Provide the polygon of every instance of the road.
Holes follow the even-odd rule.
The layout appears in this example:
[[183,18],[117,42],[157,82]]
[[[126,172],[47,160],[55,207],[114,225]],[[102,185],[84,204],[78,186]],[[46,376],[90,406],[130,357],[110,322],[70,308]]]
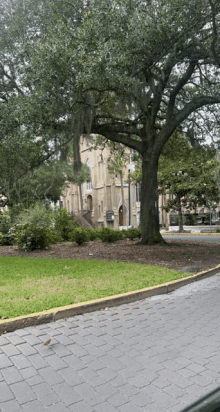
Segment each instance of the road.
[[162,235],[164,238],[165,239],[176,239],[189,240],[193,240],[211,242],[220,243],[220,236],[210,235],[197,235],[199,236],[193,235],[187,235],[183,234],[179,235],[163,235],[163,232]]
[[[39,326],[28,327],[0,336],[0,412],[104,412],[178,412],[199,398],[220,386],[220,275],[216,275],[185,286],[168,295],[155,296],[141,301],[74,317]],[[51,346],[43,346],[43,342],[52,337]]]

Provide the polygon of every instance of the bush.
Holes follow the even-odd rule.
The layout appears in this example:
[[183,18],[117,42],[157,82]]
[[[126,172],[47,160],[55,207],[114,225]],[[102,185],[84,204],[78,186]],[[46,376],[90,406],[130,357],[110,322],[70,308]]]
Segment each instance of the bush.
[[99,237],[102,241],[103,242],[110,242],[108,243],[114,242],[120,240],[121,240],[124,238],[124,234],[121,231],[117,230],[110,229],[109,227],[104,227],[106,228],[99,229],[95,232],[97,232],[97,237]]
[[96,230],[92,229],[83,229],[86,230],[89,236],[89,240],[92,241],[93,241],[97,238],[97,234]]
[[137,228],[132,228],[127,230],[127,235],[126,237],[131,239],[132,240],[137,239],[135,238],[139,238],[140,240],[141,236],[141,230]]
[[77,222],[77,218],[76,218],[72,221],[70,216],[65,208],[63,209],[58,209],[55,213],[55,220],[54,218],[55,224],[55,228],[59,233],[60,231],[63,240],[70,240],[70,235],[73,230],[78,227]]
[[16,222],[18,218],[19,214],[21,214],[21,212],[25,209],[24,204],[20,203],[14,205],[13,206],[9,206],[9,212],[11,220],[12,225],[13,224],[16,223]]
[[75,242],[79,245],[83,245],[82,244],[89,241],[90,240],[90,236],[87,229],[77,228],[75,229],[74,229],[69,237],[69,240],[73,242]]
[[11,245],[15,244],[15,243],[17,239],[16,234],[14,228],[11,229],[7,232],[9,233],[1,233],[0,231],[0,245]]
[[34,250],[39,249],[41,250],[50,248],[51,239],[49,230],[45,227],[37,227],[36,225],[30,224],[24,224],[26,225],[21,225],[17,227],[16,232],[17,240],[16,242],[20,250],[23,250],[28,252]]
[[35,225],[39,227],[48,227],[52,226],[53,218],[53,211],[52,209],[48,209],[47,210],[45,206],[41,206],[39,205],[41,204],[37,203],[33,206],[32,206],[28,209],[23,210],[17,217],[15,222],[22,225],[27,224]]
[[121,231],[123,238],[124,239],[128,238],[128,230],[123,229],[122,231],[121,229]]
[[0,232],[4,234],[8,233],[8,230],[9,232],[11,222],[10,221],[10,217],[8,213],[7,212],[5,213],[1,213],[0,211]]
[[61,232],[58,231],[54,228],[48,228],[48,232],[50,237],[50,240],[51,244],[54,244],[58,242],[62,242],[63,240],[63,236],[62,238]]

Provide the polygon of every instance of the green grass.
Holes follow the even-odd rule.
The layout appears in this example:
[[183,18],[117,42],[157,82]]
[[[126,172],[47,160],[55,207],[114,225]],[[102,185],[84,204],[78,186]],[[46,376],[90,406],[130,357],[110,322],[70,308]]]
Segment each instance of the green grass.
[[189,273],[182,273],[157,266],[122,262],[107,262],[92,260],[72,260],[37,258],[5,257],[0,257],[0,319],[9,318],[41,311],[53,308],[105,297],[126,292],[160,284],[183,277],[191,275]]

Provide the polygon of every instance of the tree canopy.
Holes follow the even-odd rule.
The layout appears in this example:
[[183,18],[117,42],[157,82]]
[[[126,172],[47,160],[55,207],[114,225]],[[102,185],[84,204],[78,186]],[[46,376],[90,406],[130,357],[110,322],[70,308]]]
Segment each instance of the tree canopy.
[[[117,0],[111,3],[105,0],[75,1],[56,0],[45,3],[41,0],[26,0],[22,1],[9,0],[3,10],[1,22],[6,37],[9,31],[14,46],[9,51],[9,42],[4,41],[0,47],[4,52],[4,59],[3,69],[7,68],[7,73],[2,75],[3,93],[1,103],[4,107],[4,112],[12,113],[9,121],[2,120],[3,127],[12,128],[25,123],[34,134],[41,136],[45,141],[54,140],[66,142],[74,138],[75,149],[79,148],[79,134],[90,133],[98,134],[111,141],[123,144],[139,152],[142,158],[141,218],[142,224],[142,244],[162,243],[162,238],[158,230],[155,203],[157,195],[157,179],[158,161],[163,147],[177,128],[181,126],[194,142],[210,133],[213,138],[219,125],[220,81],[220,48],[218,35],[220,22],[220,3],[216,0],[155,0]],[[18,24],[22,25],[21,34],[16,38]],[[12,82],[17,79],[16,86]],[[13,71],[9,66],[10,61]]]

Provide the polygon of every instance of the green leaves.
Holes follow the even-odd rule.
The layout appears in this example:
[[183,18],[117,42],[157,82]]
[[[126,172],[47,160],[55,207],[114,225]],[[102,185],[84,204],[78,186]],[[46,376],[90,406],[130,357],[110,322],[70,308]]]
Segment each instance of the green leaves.
[[126,147],[118,143],[115,143],[109,142],[108,145],[110,149],[110,155],[108,159],[107,158],[108,164],[108,169],[111,174],[115,174],[120,173],[118,174],[123,175],[125,167],[129,161],[129,156],[126,152]]
[[213,203],[217,203],[220,199],[220,194],[218,189],[215,175],[217,167],[219,167],[214,148],[206,146],[199,146],[191,147],[185,137],[176,133],[165,146],[159,162],[158,182],[159,188],[159,193],[167,193],[175,195],[175,199],[168,201],[166,209],[167,211],[173,208],[177,207],[177,196],[181,199],[182,204],[188,209],[193,209],[198,206],[205,206],[210,207]]
[[[22,197],[19,191],[17,170],[28,170],[31,164],[34,168],[44,156],[52,154],[43,145],[50,147],[75,139],[75,154],[79,152],[79,135],[92,133],[101,135],[107,139],[138,151],[148,164],[157,165],[159,157],[164,146],[180,124],[193,131],[193,138],[214,134],[220,120],[216,104],[220,104],[220,74],[218,61],[219,49],[216,36],[220,28],[220,3],[215,1],[214,15],[207,0],[174,0],[164,1],[116,0],[110,3],[105,0],[82,1],[78,0],[60,1],[27,0],[21,1],[9,0],[0,6],[0,30],[3,34],[0,40],[0,140],[25,137],[30,153],[24,148],[25,156],[19,151],[20,156],[10,157],[8,172],[3,165],[5,176],[4,190],[8,197]],[[185,171],[174,179],[184,193],[187,183]],[[193,197],[201,191],[195,176],[190,171]],[[65,173],[80,184],[86,177],[86,171],[71,177],[71,173]],[[118,157],[110,167],[120,172],[123,168]],[[43,141],[40,150],[32,151],[37,139]],[[185,170],[179,161],[177,173]],[[134,178],[142,180],[140,169]],[[146,203],[154,197],[154,187]],[[50,181],[45,167],[45,182]],[[49,189],[41,183],[42,193]],[[56,181],[58,187],[62,179],[58,177]],[[13,162],[15,158],[18,166],[14,169]],[[33,143],[28,146],[27,139]],[[12,182],[16,183],[12,191]]]

